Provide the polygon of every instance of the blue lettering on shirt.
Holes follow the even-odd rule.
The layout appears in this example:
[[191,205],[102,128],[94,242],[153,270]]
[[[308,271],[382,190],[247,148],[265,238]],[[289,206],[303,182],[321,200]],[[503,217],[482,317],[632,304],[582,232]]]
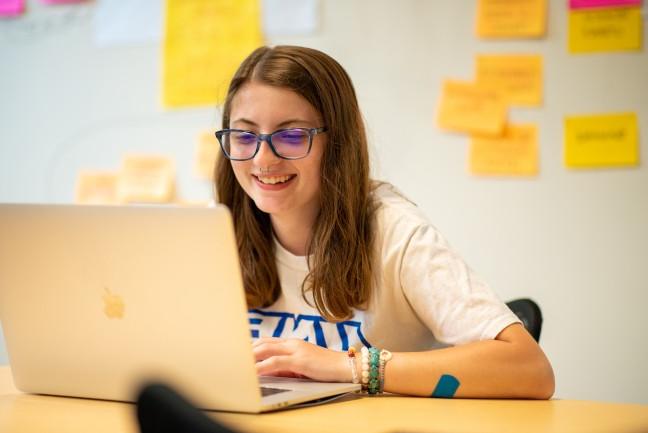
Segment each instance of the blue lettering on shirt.
[[[252,325],[257,325],[261,324],[262,320],[263,319],[257,318],[249,318],[249,323]],[[254,329],[254,327],[251,332],[252,333],[252,337],[256,339],[257,338],[259,337],[259,333],[258,329]]]
[[346,351],[353,341],[360,341],[364,346],[371,347],[371,345],[362,333],[362,322],[351,320],[335,323],[329,322],[324,318],[317,315],[296,314],[286,312],[266,311],[252,308],[249,312],[249,322],[251,326],[251,333],[253,338],[259,338],[262,324],[265,330],[272,329],[271,337],[292,338],[301,338],[325,348],[329,348],[336,345],[336,341],[327,341],[326,334],[331,339],[339,338],[339,350]]

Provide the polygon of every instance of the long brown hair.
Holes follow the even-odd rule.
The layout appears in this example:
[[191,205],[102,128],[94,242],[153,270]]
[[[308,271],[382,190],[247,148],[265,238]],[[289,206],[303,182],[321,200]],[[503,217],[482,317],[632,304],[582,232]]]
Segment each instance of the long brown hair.
[[[309,273],[302,286],[302,293],[306,301],[306,291],[311,290],[316,307],[322,316],[331,321],[343,320],[352,316],[352,308],[366,308],[372,290],[373,228],[374,207],[370,195],[369,162],[366,134],[353,85],[345,70],[331,57],[314,49],[290,46],[259,47],[244,60],[231,81],[223,111],[222,128],[229,128],[232,99],[245,83],[253,81],[289,89],[303,97],[321,114],[328,136],[321,164],[320,212],[315,222],[308,252]],[[249,308],[266,307],[275,302],[282,292],[275,261],[272,229],[269,215],[261,211],[238,184],[229,161],[220,157],[214,175],[219,202],[228,206],[232,212],[248,304]]]

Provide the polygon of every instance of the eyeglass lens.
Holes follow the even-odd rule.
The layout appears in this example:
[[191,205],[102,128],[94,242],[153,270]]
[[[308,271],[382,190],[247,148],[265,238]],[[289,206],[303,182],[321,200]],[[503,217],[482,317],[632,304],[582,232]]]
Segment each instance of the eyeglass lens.
[[[292,158],[297,158],[305,156],[308,152],[310,143],[309,131],[306,129],[288,129],[273,133],[270,138],[276,152],[283,157]],[[257,135],[249,132],[237,131],[230,131],[223,134],[222,141],[226,152],[234,159],[247,159],[252,157],[257,149]]]

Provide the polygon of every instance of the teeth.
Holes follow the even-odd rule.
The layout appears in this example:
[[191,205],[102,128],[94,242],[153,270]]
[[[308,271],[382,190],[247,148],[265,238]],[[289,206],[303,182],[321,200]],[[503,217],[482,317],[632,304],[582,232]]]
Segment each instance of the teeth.
[[291,176],[278,176],[266,177],[258,176],[258,178],[262,183],[269,184],[274,184],[281,183],[285,182],[291,178]]

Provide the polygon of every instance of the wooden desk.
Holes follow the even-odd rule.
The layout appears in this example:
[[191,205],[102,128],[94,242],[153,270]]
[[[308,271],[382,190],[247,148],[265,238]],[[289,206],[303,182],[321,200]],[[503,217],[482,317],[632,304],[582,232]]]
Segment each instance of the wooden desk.
[[[633,433],[648,432],[648,405],[636,405],[564,400],[540,401],[506,400],[449,400],[391,396],[373,397],[350,396],[339,401],[320,406],[259,415],[209,413],[218,419],[241,431],[271,433],[310,433],[453,432],[532,433],[537,432],[582,433]],[[15,390],[8,367],[0,367],[0,432],[22,433],[75,432],[117,433],[138,431],[132,404],[22,394]]]

